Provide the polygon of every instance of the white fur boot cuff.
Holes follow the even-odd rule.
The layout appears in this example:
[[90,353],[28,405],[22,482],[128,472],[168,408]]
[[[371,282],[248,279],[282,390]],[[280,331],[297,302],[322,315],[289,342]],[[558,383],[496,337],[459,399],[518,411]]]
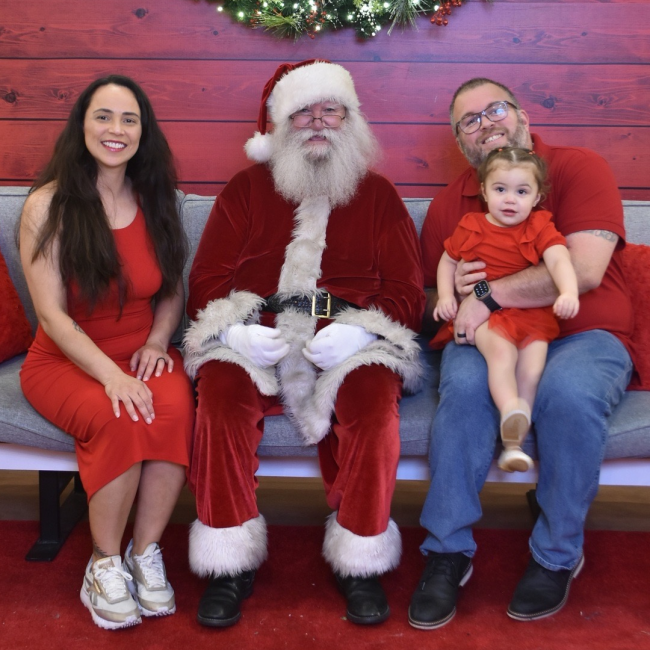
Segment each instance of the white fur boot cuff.
[[337,512],[333,512],[328,518],[323,547],[323,556],[337,574],[343,576],[366,577],[383,574],[397,567],[400,560],[402,548],[401,536],[397,524],[390,518],[386,531],[378,535],[366,537],[357,535],[342,527],[336,520]]
[[224,528],[213,528],[201,523],[198,519],[191,525],[189,543],[189,561],[191,570],[201,577],[235,575],[241,572],[257,569],[267,557],[267,529],[264,517],[260,515],[239,526]]

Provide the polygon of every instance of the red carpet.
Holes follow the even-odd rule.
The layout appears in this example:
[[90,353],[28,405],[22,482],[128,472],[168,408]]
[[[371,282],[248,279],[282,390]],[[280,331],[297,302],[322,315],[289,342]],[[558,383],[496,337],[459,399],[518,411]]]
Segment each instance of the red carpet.
[[97,629],[78,597],[83,573],[90,551],[88,524],[79,524],[53,564],[26,563],[23,556],[37,536],[36,522],[0,522],[0,648],[47,648],[66,650],[132,649],[137,650],[266,649],[385,648],[393,650],[449,649],[460,650],[617,650],[650,649],[650,533],[587,532],[585,569],[573,585],[568,605],[554,617],[529,624],[511,621],[505,613],[512,592],[527,563],[527,531],[478,530],[476,535],[479,545],[474,574],[459,598],[459,612],[451,623],[437,631],[423,632],[409,628],[406,609],[424,563],[417,549],[423,535],[419,529],[403,529],[404,555],[400,568],[383,580],[392,610],[390,621],[377,627],[360,628],[343,619],[344,603],[320,554],[322,530],[310,527],[272,527],[269,536],[270,560],[259,570],[253,597],[245,603],[241,622],[225,631],[202,628],[194,620],[204,583],[189,573],[187,562],[187,528],[171,525],[162,541],[169,577],[177,592],[177,615],[162,619],[146,619],[139,627],[113,632]]

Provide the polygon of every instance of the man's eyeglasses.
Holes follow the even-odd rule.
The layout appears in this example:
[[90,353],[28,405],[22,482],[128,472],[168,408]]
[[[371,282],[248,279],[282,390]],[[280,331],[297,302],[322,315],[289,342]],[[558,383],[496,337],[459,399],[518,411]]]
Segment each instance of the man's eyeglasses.
[[331,114],[326,114],[321,117],[315,117],[314,115],[306,113],[297,113],[290,116],[290,118],[293,122],[294,126],[298,128],[306,128],[311,126],[315,120],[320,120],[323,127],[326,128],[335,128],[339,127],[346,116],[345,115]]
[[485,109],[479,113],[470,114],[463,117],[455,126],[455,131],[457,135],[459,130],[466,134],[471,134],[475,132],[480,128],[483,116],[492,122],[498,122],[503,120],[507,117],[509,105],[517,111],[518,107],[512,103],[507,101],[499,101],[491,104]]

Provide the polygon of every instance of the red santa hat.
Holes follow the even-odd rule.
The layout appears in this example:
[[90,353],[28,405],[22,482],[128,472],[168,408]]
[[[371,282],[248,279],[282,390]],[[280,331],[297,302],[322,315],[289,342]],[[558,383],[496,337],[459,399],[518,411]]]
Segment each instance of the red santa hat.
[[311,59],[294,64],[286,63],[280,65],[273,76],[264,87],[258,120],[258,130],[245,146],[246,155],[256,162],[268,162],[273,152],[273,133],[267,133],[267,116],[273,124],[277,124],[289,118],[292,114],[305,107],[324,101],[335,101],[344,105],[348,111],[358,112],[360,105],[350,73],[343,67],[325,60]]

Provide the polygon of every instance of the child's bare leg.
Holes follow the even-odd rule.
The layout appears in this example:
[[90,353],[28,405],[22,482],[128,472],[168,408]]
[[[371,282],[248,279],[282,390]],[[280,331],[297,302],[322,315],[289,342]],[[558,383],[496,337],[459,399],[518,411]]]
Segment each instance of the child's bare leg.
[[544,341],[534,341],[519,351],[519,354],[516,369],[516,378],[519,396],[527,402],[532,412],[538,386],[545,366],[548,348],[548,343]]
[[530,418],[531,410],[529,404],[520,397],[517,378],[517,369],[519,365],[519,351],[516,346],[493,331],[485,323],[477,329],[475,339],[477,347],[485,357],[488,368],[488,379],[490,391],[495,403],[501,414],[501,436],[504,448],[498,462],[499,467],[506,471],[526,471],[532,467],[533,460],[521,450],[521,445],[530,428]]
[[519,396],[516,375],[516,370],[518,359],[518,350],[513,344],[494,331],[489,329],[486,321],[475,331],[475,340],[476,346],[486,360],[488,371],[488,379],[489,389],[496,406],[502,414],[514,404]]

